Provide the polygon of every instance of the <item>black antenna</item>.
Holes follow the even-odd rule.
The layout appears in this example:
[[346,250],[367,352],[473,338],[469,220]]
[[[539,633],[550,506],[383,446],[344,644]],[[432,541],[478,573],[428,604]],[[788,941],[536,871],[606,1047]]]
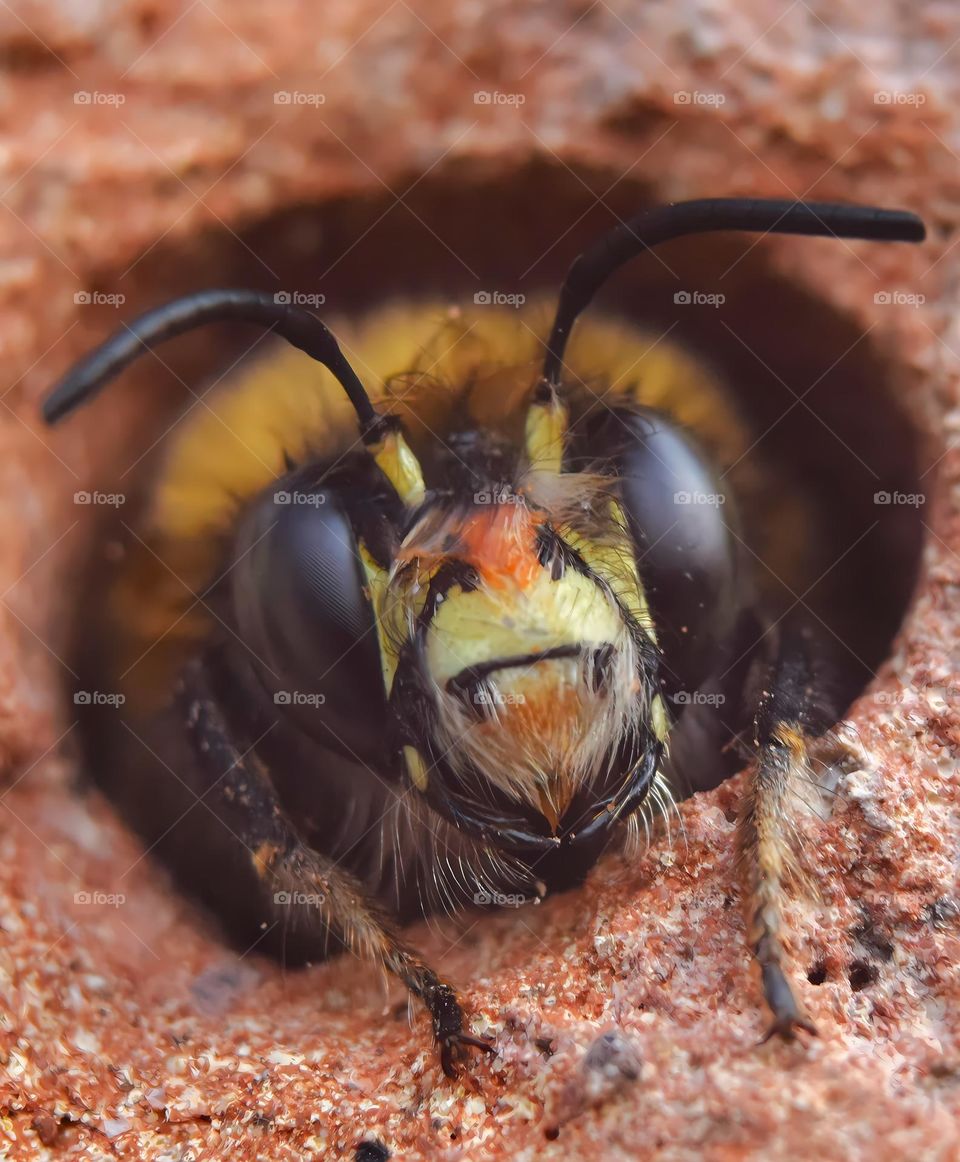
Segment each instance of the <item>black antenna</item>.
[[923,222],[911,212],[864,206],[784,200],[720,198],[675,203],[648,210],[611,230],[572,263],[562,287],[543,368],[543,386],[549,396],[559,385],[565,347],[573,324],[606,280],[628,261],[666,241],[692,234],[716,231],[736,231],[795,234],[886,241],[921,242],[926,237]]
[[328,368],[343,387],[357,414],[364,437],[369,440],[378,438],[382,425],[390,421],[375,410],[360,380],[344,356],[332,334],[318,318],[297,306],[277,301],[272,295],[252,291],[231,289],[211,289],[182,297],[145,313],[102,343],[56,384],[43,404],[43,417],[48,424],[53,424],[90,399],[111,379],[154,346],[206,324],[224,321],[243,321],[269,329]]

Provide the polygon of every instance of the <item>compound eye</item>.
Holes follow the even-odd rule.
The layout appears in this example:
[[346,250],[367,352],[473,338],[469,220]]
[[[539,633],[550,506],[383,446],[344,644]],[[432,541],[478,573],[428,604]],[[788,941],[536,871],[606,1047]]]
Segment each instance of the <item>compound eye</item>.
[[365,590],[367,582],[360,556],[355,521],[359,510],[369,523],[378,519],[371,501],[338,487],[321,487],[302,492],[279,492],[267,496],[250,512],[240,537],[233,587],[234,607],[240,635],[255,657],[254,668],[276,704],[318,742],[348,756],[374,763],[382,759],[386,701],[374,614]]
[[691,437],[661,413],[645,409],[640,412],[619,411],[601,418],[585,441],[592,469],[617,473],[621,500],[634,542],[638,568],[650,602],[664,656],[666,692],[695,691],[722,661],[740,611],[736,542],[730,527],[737,527],[732,504],[704,454]]

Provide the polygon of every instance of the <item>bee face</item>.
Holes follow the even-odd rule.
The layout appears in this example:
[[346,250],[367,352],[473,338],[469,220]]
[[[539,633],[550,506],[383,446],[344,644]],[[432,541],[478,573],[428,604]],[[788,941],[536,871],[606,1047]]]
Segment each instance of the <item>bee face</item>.
[[[421,514],[402,543],[390,583],[391,616],[403,624],[395,706],[399,720],[419,724],[406,734],[406,762],[411,783],[448,819],[508,849],[537,851],[582,842],[609,827],[651,774],[659,745],[652,723],[658,669],[654,641],[609,584],[563,536],[564,514],[553,495],[553,509],[539,506],[536,472],[515,490],[499,482],[478,492],[472,504],[454,508],[439,502]],[[606,529],[591,530],[628,558],[632,550],[622,528],[608,514]],[[564,486],[579,485],[581,517],[596,505],[591,524],[609,503],[599,487],[592,503],[582,495],[588,479],[569,477]]]
[[[250,653],[250,664],[280,717],[324,747],[402,780],[435,813],[467,835],[524,859],[564,846],[602,846],[614,824],[643,796],[660,760],[667,725],[658,691],[658,651],[635,563],[635,548],[611,479],[598,474],[552,472],[526,463],[513,483],[491,482],[464,496],[429,487],[424,502],[406,509],[371,462],[362,456],[337,470],[298,470],[255,500],[238,524],[226,604]],[[402,459],[391,452],[390,472]]]

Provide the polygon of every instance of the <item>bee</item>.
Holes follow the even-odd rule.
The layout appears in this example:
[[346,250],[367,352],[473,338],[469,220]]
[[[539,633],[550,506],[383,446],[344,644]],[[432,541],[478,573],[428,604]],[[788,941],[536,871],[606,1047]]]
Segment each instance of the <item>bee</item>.
[[803,507],[785,483],[754,472],[749,423],[703,360],[607,316],[574,323],[615,270],[668,240],[713,230],[920,242],[925,228],[914,214],[866,207],[767,200],[704,199],[647,210],[603,236],[571,265],[551,323],[546,302],[510,309],[382,308],[341,330],[342,347],[317,316],[280,296],[235,289],[202,290],[147,312],[105,341],[58,382],[43,406],[48,424],[63,419],[146,352],[195,328],[232,319],[271,331],[276,344],[175,425],[137,522],[126,529],[110,575],[84,610],[84,664],[97,689],[124,692],[121,707],[89,707],[92,765],[108,794],[183,884],[248,945],[280,932],[299,957],[313,961],[343,946],[395,974],[428,1010],[443,1072],[456,1078],[470,1051],[495,1047],[469,1031],[456,992],[397,933],[410,918],[502,894],[530,900],[577,885],[611,843],[630,843],[675,796],[715,782],[731,740],[750,734],[755,756],[737,829],[751,952],[759,965],[772,1034],[815,1033],[788,980],[780,912],[792,851],[785,804],[824,722],[825,658],[812,631],[770,577],[800,578],[808,568]]

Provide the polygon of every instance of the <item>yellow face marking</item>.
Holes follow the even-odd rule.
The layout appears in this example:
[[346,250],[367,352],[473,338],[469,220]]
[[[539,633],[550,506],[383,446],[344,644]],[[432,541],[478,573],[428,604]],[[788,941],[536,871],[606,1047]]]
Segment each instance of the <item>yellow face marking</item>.
[[421,793],[425,793],[428,787],[428,773],[423,760],[416,748],[409,746],[403,746],[402,751],[407,770],[412,783]]
[[662,697],[658,694],[652,699],[651,706],[651,723],[658,741],[665,742],[669,733],[669,722],[664,703]]
[[601,543],[587,539],[568,526],[562,526],[557,530],[564,540],[579,552],[591,569],[606,581],[619,599],[652,641],[656,642],[654,623],[637,568],[632,546],[620,505],[611,502],[611,516],[624,535],[622,541]]
[[427,661],[431,677],[441,686],[465,669],[485,662],[541,652],[562,645],[598,646],[617,641],[624,628],[618,611],[591,579],[571,569],[555,582],[546,570],[526,586],[503,588],[483,587],[470,592],[459,592],[440,605],[433,619],[427,638]]
[[560,472],[568,422],[568,409],[556,399],[543,403],[534,403],[528,410],[525,427],[525,445],[530,467],[534,471]]
[[371,446],[370,450],[377,464],[407,506],[413,507],[421,503],[425,494],[425,487],[421,467],[402,434],[397,431],[388,433],[378,444]]
[[373,610],[385,688],[387,695],[391,692],[399,659],[398,645],[405,632],[409,619],[418,616],[427,599],[429,578],[433,572],[420,576],[420,585],[414,591],[398,595],[391,590],[388,573],[377,564],[363,541],[359,541],[358,549],[367,584],[367,594]]

